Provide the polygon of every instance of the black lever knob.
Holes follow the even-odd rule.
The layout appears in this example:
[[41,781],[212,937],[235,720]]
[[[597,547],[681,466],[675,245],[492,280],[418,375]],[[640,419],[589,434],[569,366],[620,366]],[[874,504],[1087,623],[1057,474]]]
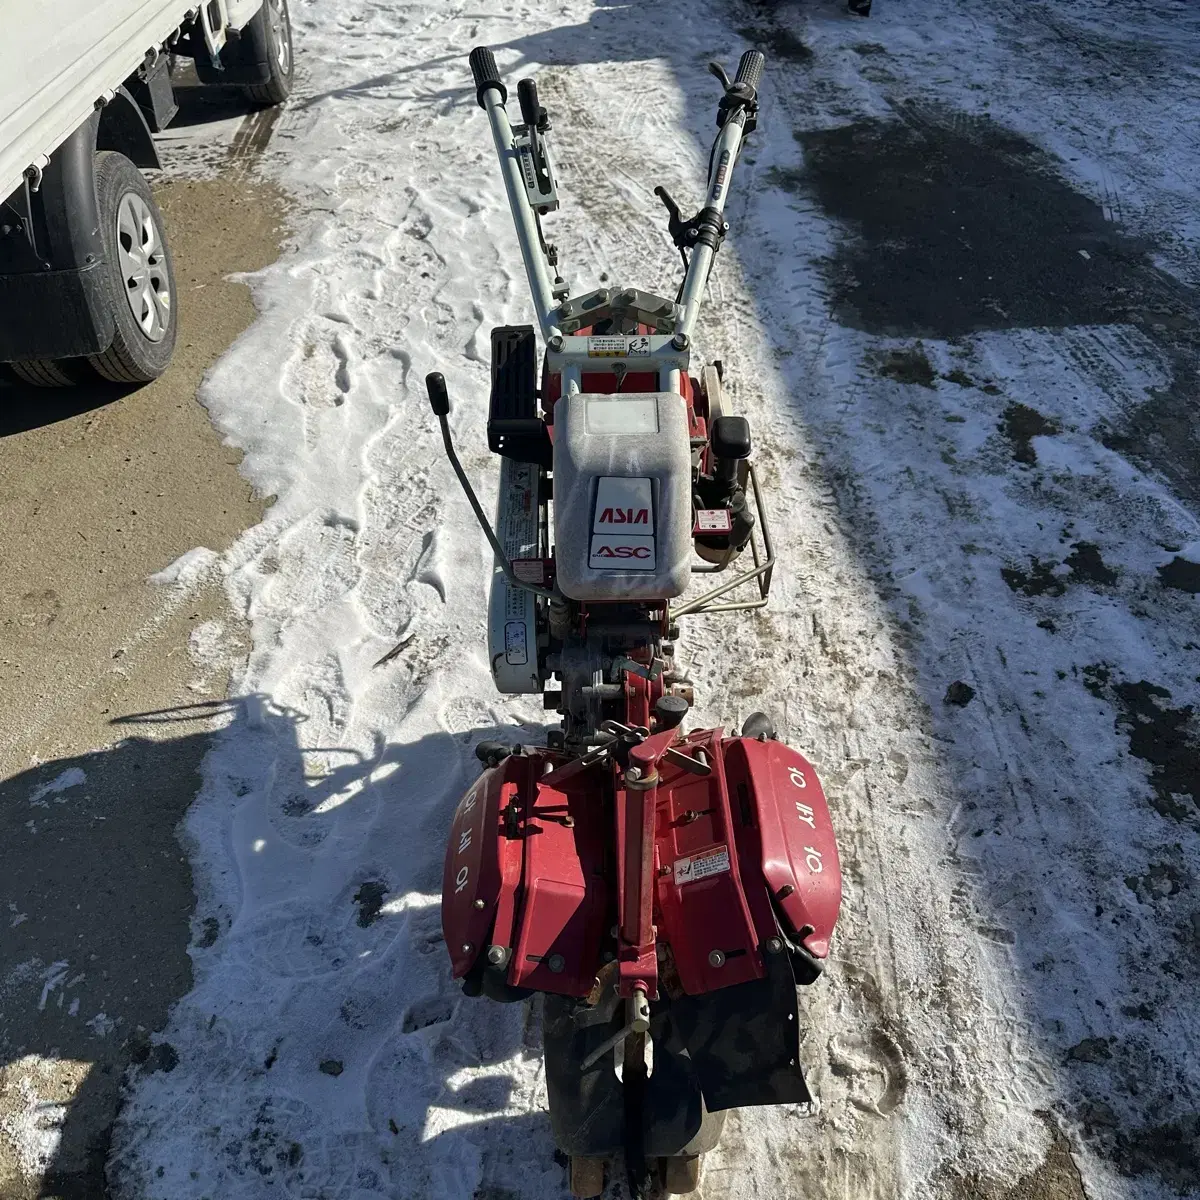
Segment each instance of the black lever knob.
[[655,715],[657,722],[657,731],[661,731],[678,727],[687,715],[689,708],[687,700],[676,694],[665,694],[658,699],[655,704]]
[[535,80],[531,78],[523,78],[518,83],[518,98],[523,122],[528,126],[540,129],[544,118],[544,111],[540,105]]
[[710,435],[710,442],[715,463],[714,472],[716,477],[732,487],[738,476],[738,462],[750,456],[752,448],[749,424],[745,417],[732,415],[720,416],[714,421]]
[[439,418],[448,416],[450,409],[450,404],[445,380],[443,375],[439,372],[431,372],[426,377],[426,385],[430,406],[434,415]]
[[711,433],[711,442],[714,455],[719,459],[744,459],[750,456],[752,448],[749,424],[745,417],[732,415],[720,416],[714,421]]

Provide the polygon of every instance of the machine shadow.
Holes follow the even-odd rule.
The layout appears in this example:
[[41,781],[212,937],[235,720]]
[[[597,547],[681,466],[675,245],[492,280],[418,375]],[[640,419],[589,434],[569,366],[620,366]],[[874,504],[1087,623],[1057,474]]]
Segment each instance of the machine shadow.
[[[291,782],[307,777],[299,714],[280,710],[261,696],[120,718],[113,725],[132,734],[106,749],[41,764],[0,783],[0,1069],[4,1136],[37,1172],[0,1182],[4,1200],[95,1200],[125,1192],[124,1166],[113,1152],[115,1127],[131,1083],[169,1086],[181,1054],[164,1036],[174,1005],[193,989],[195,956],[226,953],[226,929],[198,904],[180,827],[198,794],[204,757],[230,745],[271,746],[270,778]],[[534,1005],[491,1006],[464,999],[449,975],[436,902],[387,904],[411,893],[438,895],[444,834],[459,796],[476,771],[471,747],[481,739],[530,740],[527,729],[492,727],[383,746],[367,760],[345,763],[310,780],[301,806],[286,796],[278,814],[303,839],[305,823],[326,822],[331,804],[342,823],[367,801],[396,810],[415,805],[411,861],[377,865],[370,880],[348,882],[339,922],[356,932],[367,929],[393,960],[417,959],[398,993],[384,963],[374,959],[346,989],[344,1012],[359,1004],[339,1055],[349,1062],[353,1046],[368,1045],[372,1071],[358,1082],[371,1097],[383,1159],[403,1148],[407,1176],[432,1179],[476,1161],[482,1179],[475,1196],[512,1197],[521,1187],[512,1147],[540,1143],[546,1195],[559,1186],[548,1120],[542,1111],[514,1111],[516,1082],[497,1064],[541,1053]],[[259,1122],[273,1099],[271,1091],[222,1130],[222,1155],[288,1187],[324,1186],[331,1159],[313,1148],[321,1128],[296,1129],[294,1144],[309,1143],[307,1159],[264,1156]],[[268,1020],[260,1034],[278,1057],[311,1060],[310,1087],[334,1082],[319,1072],[311,1031]],[[228,1085],[192,1060],[187,1085],[199,1091]],[[301,1003],[330,988],[328,980],[298,981]],[[451,781],[432,803],[419,799],[439,772]],[[224,727],[193,732],[198,718],[217,716]],[[461,1083],[461,1071],[486,1064],[486,1076]],[[337,1084],[356,1086],[349,1070]]]
[[[4,975],[0,987],[0,1078],[9,1133],[19,1130],[24,1154],[42,1160],[43,1182],[0,1180],[0,1194],[24,1200],[25,1195],[90,1200],[105,1196],[104,1166],[123,1073],[130,1065],[152,1059],[151,1033],[164,1027],[171,1004],[191,986],[189,917],[193,904],[191,873],[175,831],[200,784],[199,769],[213,735],[205,730],[167,739],[128,737],[109,748],[37,765],[0,783],[0,958]],[[54,1063],[52,1076],[41,1064],[47,1059]]]

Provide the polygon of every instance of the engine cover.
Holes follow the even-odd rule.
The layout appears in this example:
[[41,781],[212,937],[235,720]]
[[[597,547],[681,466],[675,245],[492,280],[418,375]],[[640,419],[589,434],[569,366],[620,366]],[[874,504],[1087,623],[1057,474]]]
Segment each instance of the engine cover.
[[691,453],[685,400],[676,393],[576,394],[556,402],[553,453],[555,560],[558,585],[566,596],[581,601],[661,600],[681,595],[689,583],[692,543]]

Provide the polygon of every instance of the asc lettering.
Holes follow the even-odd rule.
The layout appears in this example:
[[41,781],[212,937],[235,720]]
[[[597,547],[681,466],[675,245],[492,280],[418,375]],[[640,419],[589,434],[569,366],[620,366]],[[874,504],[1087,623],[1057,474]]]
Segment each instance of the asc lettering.
[[595,557],[608,558],[626,558],[645,559],[649,557],[651,552],[649,548],[644,546],[609,546],[605,545],[598,548],[595,552]]
[[603,509],[600,519],[600,524],[604,525],[619,524],[649,524],[649,511],[644,508],[636,510],[632,508],[610,508]]

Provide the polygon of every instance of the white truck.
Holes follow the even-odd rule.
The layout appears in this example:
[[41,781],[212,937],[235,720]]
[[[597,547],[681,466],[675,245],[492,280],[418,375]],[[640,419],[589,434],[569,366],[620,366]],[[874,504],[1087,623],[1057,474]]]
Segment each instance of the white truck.
[[280,104],[291,90],[293,58],[287,0],[54,0],[23,4],[2,0],[0,8],[13,11],[0,40],[0,359],[25,383],[60,387],[99,377],[121,383],[148,382],[163,373],[175,342],[177,307],[171,256],[159,211],[141,169],[161,166],[153,134],[164,129],[177,112],[170,68],[176,58],[192,58],[201,83],[240,86],[254,105]]

